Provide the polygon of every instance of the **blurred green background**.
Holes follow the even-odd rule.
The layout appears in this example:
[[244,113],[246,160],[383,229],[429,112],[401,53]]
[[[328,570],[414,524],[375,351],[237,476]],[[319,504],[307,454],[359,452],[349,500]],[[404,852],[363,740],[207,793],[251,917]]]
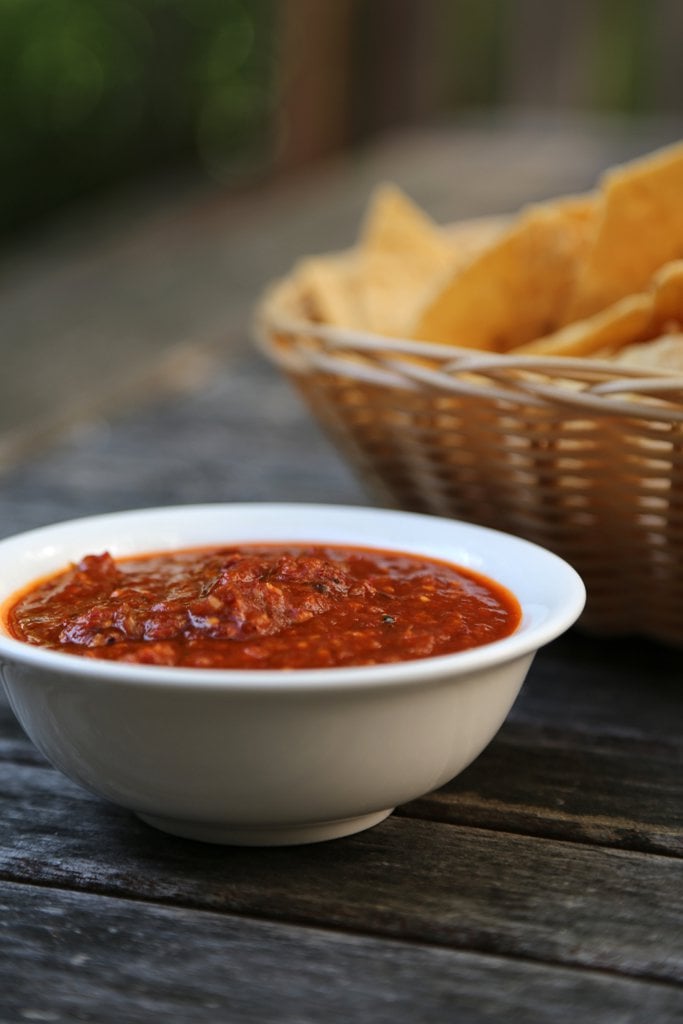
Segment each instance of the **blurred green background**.
[[683,2],[675,0],[300,0],[0,0],[0,230],[14,233],[85,196],[98,196],[124,183],[171,172],[196,173],[232,186],[243,186],[371,140],[387,130],[473,111],[495,112],[513,108],[632,114],[680,114],[683,94]]
[[3,139],[0,160],[0,221],[5,228],[16,227],[86,193],[102,190],[132,177],[187,163],[203,167],[208,174],[242,176],[253,167],[265,165],[273,76],[273,6],[271,2],[241,3],[236,0],[0,0],[0,116]]

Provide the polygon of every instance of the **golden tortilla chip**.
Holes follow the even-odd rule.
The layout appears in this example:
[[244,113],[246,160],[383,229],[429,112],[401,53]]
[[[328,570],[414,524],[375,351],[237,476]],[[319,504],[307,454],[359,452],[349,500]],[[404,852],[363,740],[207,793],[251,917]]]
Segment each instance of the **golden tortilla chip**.
[[512,220],[488,218],[441,228],[395,185],[381,185],[372,198],[355,250],[307,259],[298,264],[294,276],[302,309],[314,320],[359,330],[493,351],[576,356],[604,354],[680,331],[683,320],[683,142],[605,173],[599,193],[565,198],[528,207]]
[[610,305],[622,297],[643,291],[656,270],[667,262],[683,257],[683,142],[608,171],[602,178],[599,205],[600,213],[594,239],[577,274],[575,285],[562,317],[564,323],[584,318]]
[[655,275],[647,292],[623,298],[606,309],[592,316],[565,326],[554,333],[517,348],[515,354],[580,356],[603,355],[607,357],[626,346],[633,348],[648,348],[652,341],[666,333],[678,331],[683,324],[683,259],[665,265]]
[[385,185],[379,188],[373,198],[356,249],[343,253],[312,257],[304,260],[296,267],[295,278],[307,314],[317,321],[385,335],[405,336],[437,282],[444,282],[455,270],[475,257],[502,232],[500,219],[486,218],[460,224],[448,231],[439,227],[396,186]]
[[619,348],[645,339],[651,327],[654,308],[654,298],[652,293],[626,297],[607,309],[587,319],[570,324],[547,336],[516,348],[513,354],[576,357],[592,356],[606,351],[610,353]]
[[656,370],[674,372],[683,372],[683,334],[672,334],[663,336],[645,343],[630,345],[615,355],[614,360],[616,364],[643,368],[649,370]]
[[294,272],[301,301],[308,316],[315,321],[361,330],[367,328],[367,319],[358,300],[358,284],[362,275],[358,258],[355,253],[349,252],[327,256],[309,257],[298,264]]
[[357,301],[368,330],[378,334],[398,336],[405,335],[417,312],[421,308],[435,275],[420,275],[410,261],[390,254],[373,253],[361,255],[362,270],[357,283]]
[[453,255],[453,247],[442,229],[395,185],[385,184],[376,189],[360,232],[359,247],[364,254],[400,256],[410,259],[415,266],[427,272],[433,272],[449,265]]
[[660,268],[653,280],[655,308],[654,315],[658,327],[666,330],[677,329],[683,326],[683,260],[676,260]]
[[447,238],[453,249],[455,256],[455,268],[462,267],[499,240],[509,222],[509,218],[495,217],[482,217],[459,222],[445,229]]
[[579,196],[526,208],[493,243],[470,262],[456,271],[445,287],[439,290],[418,317],[413,332],[414,338],[466,347],[504,352],[548,333],[558,323],[558,312],[565,304],[576,273],[576,266],[588,243],[593,225],[593,202],[591,197]]
[[443,280],[451,272],[456,260],[456,250],[444,232],[395,185],[383,185],[375,193],[360,234],[359,253],[362,269],[357,282],[357,299],[368,329],[376,333],[391,335],[405,334],[435,281]]

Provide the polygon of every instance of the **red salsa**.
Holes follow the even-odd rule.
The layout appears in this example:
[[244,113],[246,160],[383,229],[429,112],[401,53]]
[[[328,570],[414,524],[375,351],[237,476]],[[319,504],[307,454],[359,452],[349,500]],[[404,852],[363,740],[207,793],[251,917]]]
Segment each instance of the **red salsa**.
[[520,608],[514,596],[496,582],[456,565],[396,552],[341,546],[251,544],[234,547],[192,549],[146,555],[115,561],[108,553],[88,555],[64,571],[31,586],[15,596],[4,614],[11,635],[24,642],[91,658],[171,666],[243,669],[302,669],[387,663],[442,655],[485,644],[512,633],[520,621]]

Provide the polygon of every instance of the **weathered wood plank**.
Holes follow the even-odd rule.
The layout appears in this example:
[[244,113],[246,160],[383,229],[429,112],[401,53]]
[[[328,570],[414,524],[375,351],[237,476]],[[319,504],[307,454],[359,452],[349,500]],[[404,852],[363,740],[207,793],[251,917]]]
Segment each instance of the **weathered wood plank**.
[[572,630],[540,652],[533,665],[521,696],[513,708],[511,721],[568,730],[584,736],[610,736],[627,740],[651,740],[683,749],[683,651],[637,637],[607,639],[588,635],[576,629]]
[[475,763],[445,787],[399,809],[400,814],[457,824],[683,857],[683,750],[655,743],[629,742],[521,726],[511,721]]
[[552,963],[591,967],[668,981],[683,981],[683,860],[491,832],[396,817],[361,835],[319,846],[263,850],[213,847],[170,838],[146,827],[121,810],[98,801],[48,768],[0,764],[0,874],[4,879],[64,887],[342,929]]
[[56,520],[143,506],[219,501],[310,501],[355,504],[367,503],[367,496],[278,372],[253,350],[242,355],[234,352],[229,362],[213,373],[209,384],[199,392],[152,401],[153,393],[145,407],[111,423],[93,422],[45,455],[28,459],[4,472],[0,506],[0,535],[5,535]]
[[151,1019],[188,1023],[235,1019],[248,1024],[371,1021],[375,1024],[408,1024],[450,1020],[457,1005],[457,1019],[482,1024],[511,1017],[519,1024],[551,1020],[556,1024],[588,1020],[595,1024],[640,1024],[644,1020],[673,1024],[683,1010],[683,992],[675,987],[582,970],[549,967],[521,961],[238,918],[217,913],[128,902],[87,894],[44,890],[0,883],[0,935],[11,936],[0,959],[0,1024],[15,1024],[22,1020],[59,1024],[76,1020],[98,1024],[146,1024]]

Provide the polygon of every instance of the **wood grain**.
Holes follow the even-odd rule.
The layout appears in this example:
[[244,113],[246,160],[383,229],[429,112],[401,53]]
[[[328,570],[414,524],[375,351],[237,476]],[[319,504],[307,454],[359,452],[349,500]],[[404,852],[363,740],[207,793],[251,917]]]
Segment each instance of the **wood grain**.
[[50,769],[0,764],[0,876],[8,880],[81,890],[360,932],[545,962],[588,966],[635,976],[683,982],[683,861],[674,858],[621,851],[395,817],[358,836],[319,846],[264,850],[212,847],[168,837],[151,830],[120,809],[101,803]]
[[449,823],[683,857],[683,751],[643,740],[639,743],[586,737],[569,732],[526,728],[510,722],[471,767],[440,790],[404,806],[398,813]]
[[558,1024],[589,1020],[594,1024],[640,1024],[644,1019],[673,1024],[683,1009],[683,992],[666,985],[425,946],[242,919],[217,913],[140,904],[133,915],[126,902],[88,894],[44,890],[0,883],[0,932],[13,935],[0,957],[0,1024],[28,1021],[146,1024],[151,1020],[178,1020],[186,1024],[222,1020],[259,1024],[301,1024],[325,1020],[344,1022],[371,1021],[375,1024],[422,1024],[455,1018],[474,1024],[491,1024],[512,1016],[517,1024],[550,1020]]
[[511,720],[534,727],[540,724],[572,732],[580,736],[610,737],[628,742],[645,740],[679,750],[683,749],[683,649],[670,647],[636,636],[610,638],[592,636],[575,628],[542,651],[535,661],[526,683],[522,697],[513,708]]

